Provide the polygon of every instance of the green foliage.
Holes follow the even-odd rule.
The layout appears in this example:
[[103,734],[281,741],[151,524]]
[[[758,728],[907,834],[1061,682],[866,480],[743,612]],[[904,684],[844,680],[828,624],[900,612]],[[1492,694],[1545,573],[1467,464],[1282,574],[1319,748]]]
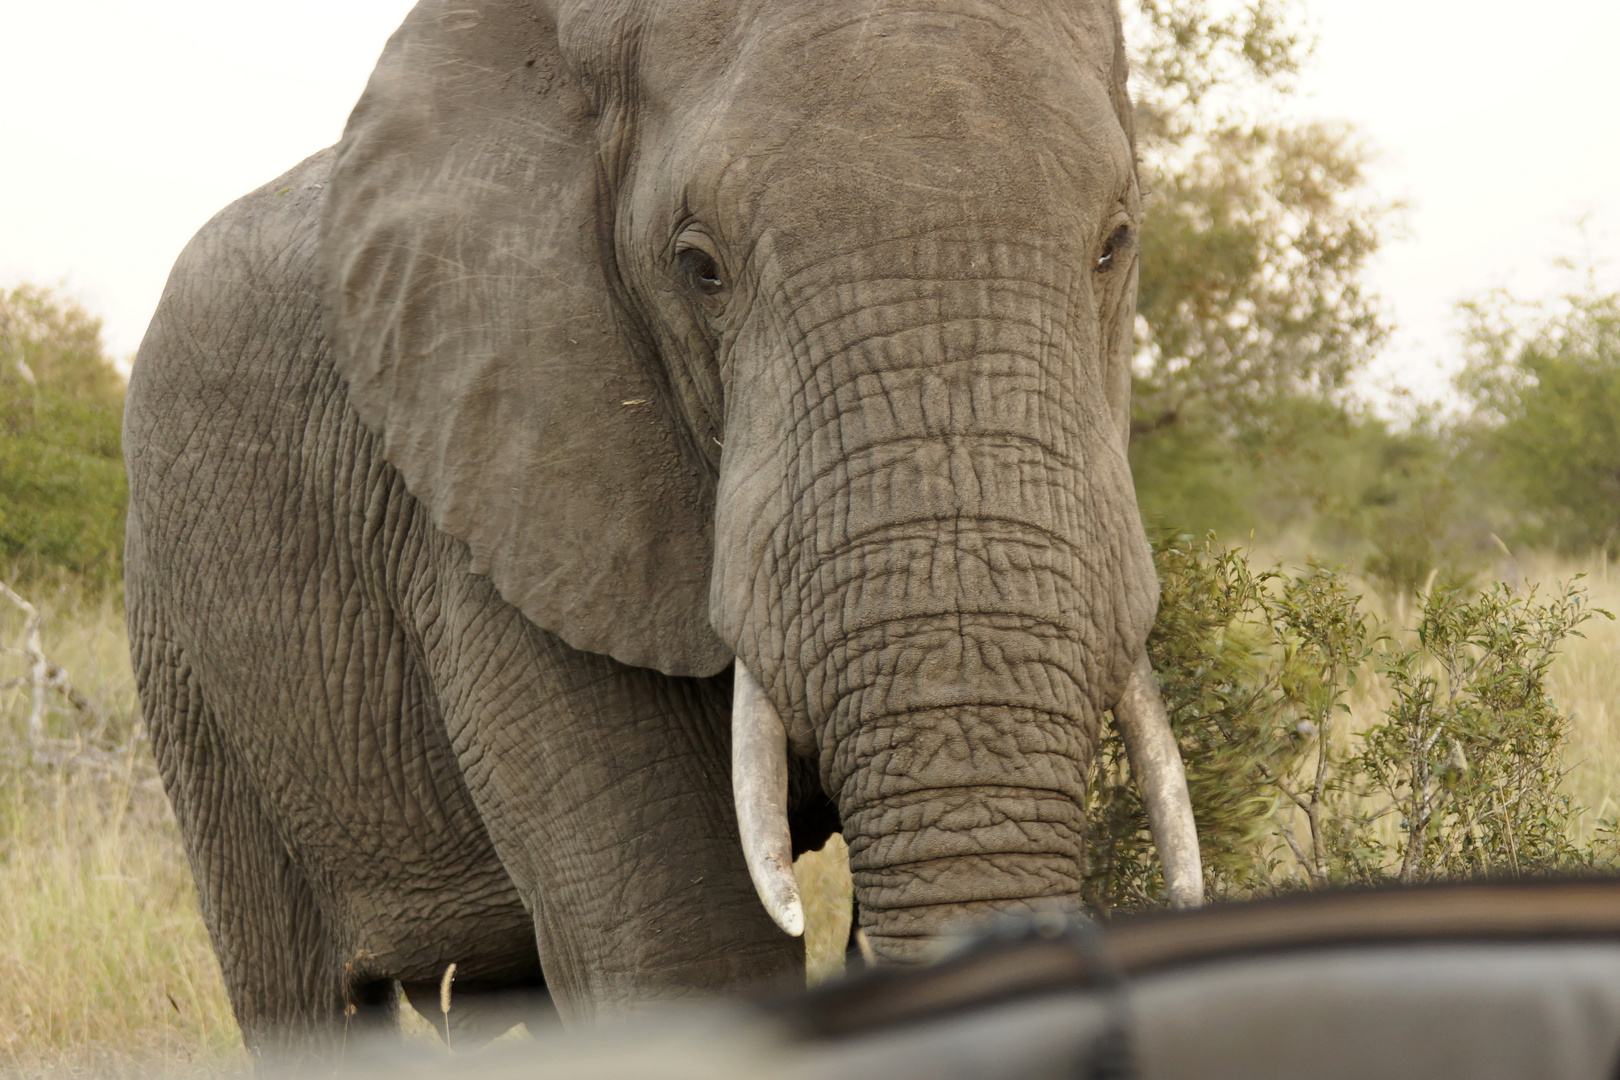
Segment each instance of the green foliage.
[[1437,584],[1458,586],[1469,582],[1495,548],[1488,548],[1492,525],[1478,510],[1481,498],[1479,478],[1458,462],[1459,450],[1454,434],[1429,417],[1417,416],[1400,429],[1375,416],[1352,413],[1329,401],[1295,398],[1268,410],[1237,439],[1220,438],[1197,426],[1176,425],[1132,445],[1132,465],[1140,508],[1147,520],[1191,522],[1201,531],[1243,535],[1259,532],[1273,541],[1287,529],[1329,559],[1350,564],[1388,596],[1408,596]]
[[1303,25],[1304,0],[1139,0],[1126,6],[1140,168],[1146,208],[1140,243],[1140,292],[1130,454],[1140,503],[1147,517],[1233,535],[1332,518],[1327,531],[1349,546],[1363,531],[1383,536],[1368,509],[1343,495],[1348,486],[1374,487],[1378,445],[1393,438],[1386,424],[1353,411],[1346,394],[1347,382],[1378,350],[1390,330],[1379,303],[1363,280],[1397,209],[1372,197],[1365,172],[1373,154],[1355,132],[1342,126],[1277,122],[1314,45]]
[[[1144,188],[1150,195],[1141,241],[1140,317],[1133,429],[1142,438],[1180,427],[1196,428],[1198,443],[1231,438],[1233,450],[1273,445],[1263,436],[1289,400],[1331,401],[1388,333],[1379,305],[1360,280],[1386,229],[1390,208],[1369,197],[1365,172],[1371,152],[1349,128],[1313,124],[1291,125],[1253,119],[1286,96],[1311,50],[1296,0],[1250,0],[1221,15],[1205,0],[1139,0],[1128,26],[1134,60],[1139,155]],[[1190,452],[1181,459],[1196,470],[1199,456]]]
[[1430,416],[1418,415],[1399,431],[1372,417],[1357,418],[1337,445],[1322,447],[1316,458],[1315,540],[1338,557],[1359,562],[1360,573],[1390,597],[1409,597],[1438,585],[1456,588],[1468,584],[1483,565],[1489,529],[1476,510],[1480,493],[1474,476],[1457,462],[1457,444],[1452,434]]
[[1562,641],[1597,613],[1572,582],[1549,600],[1517,595],[1500,582],[1470,602],[1455,590],[1438,590],[1425,598],[1415,644],[1394,648],[1381,655],[1380,666],[1396,695],[1382,722],[1366,733],[1359,752],[1344,763],[1347,773],[1391,802],[1368,822],[1387,812],[1400,815],[1400,881],[1409,882],[1442,876],[1528,872],[1573,864],[1582,858],[1567,832],[1576,807],[1559,789],[1564,770],[1560,754],[1571,722],[1548,697],[1547,672]]
[[69,398],[89,404],[119,404],[123,398],[123,382],[105,356],[100,336],[101,324],[74,301],[58,296],[51,289],[25,284],[0,295],[0,340],[5,344],[5,364],[0,367],[0,385],[9,397],[28,390],[51,389]]
[[99,324],[76,303],[39,287],[25,285],[0,293],[0,561],[25,578],[66,573],[99,587],[114,584],[120,575],[124,512],[127,496],[120,440],[123,382],[104,355]]
[[[1404,644],[1380,634],[1340,571],[1316,565],[1289,573],[1254,570],[1242,552],[1168,535],[1153,545],[1163,596],[1148,648],[1186,768],[1210,896],[1222,897],[1305,887],[1489,873],[1523,873],[1592,862],[1598,851],[1576,847],[1570,824],[1581,809],[1560,789],[1569,719],[1546,694],[1547,672],[1562,642],[1597,612],[1573,584],[1547,602],[1499,586],[1470,599],[1458,589],[1436,589],[1423,598],[1415,638]],[[1163,889],[1143,807],[1131,781],[1123,742],[1111,727],[1101,740],[1087,814],[1091,829],[1085,892],[1086,903],[1098,913],[1153,905]],[[1351,730],[1351,698],[1367,694],[1369,677],[1389,703],[1366,731]]]
[[[1586,269],[1581,286],[1553,301],[1529,304],[1499,290],[1463,304],[1469,362],[1457,384],[1474,411],[1458,420],[1416,410],[1398,426],[1323,394],[1283,390],[1225,406],[1234,422],[1199,420],[1196,411],[1146,433],[1139,429],[1130,451],[1145,516],[1239,536],[1257,530],[1273,539],[1286,530],[1332,558],[1356,564],[1360,573],[1391,598],[1466,585],[1498,558],[1503,542],[1580,554],[1595,549],[1620,556],[1620,294],[1598,288],[1595,271]],[[1194,392],[1195,403],[1221,400],[1218,387]]]
[[[1321,748],[1330,744],[1343,700],[1367,654],[1368,624],[1338,571],[1316,566],[1292,577],[1277,571],[1255,572],[1241,551],[1222,548],[1212,537],[1200,543],[1183,536],[1165,536],[1153,544],[1162,590],[1159,614],[1148,647],[1186,768],[1209,891],[1218,897],[1266,889],[1287,874],[1279,862],[1278,840],[1294,841],[1277,813],[1284,799],[1306,811],[1320,835],[1327,776]],[[1146,906],[1162,888],[1141,802],[1130,779],[1123,743],[1111,727],[1102,738],[1087,816],[1093,830],[1085,899],[1095,911]],[[1316,864],[1296,845],[1303,866]]]
[[1510,530],[1522,539],[1575,552],[1603,549],[1612,555],[1620,549],[1620,294],[1601,292],[1590,269],[1583,287],[1552,303],[1527,304],[1499,290],[1463,305],[1470,357],[1458,386],[1476,406],[1475,422],[1465,434],[1466,440],[1484,458]]
[[[1251,783],[1259,762],[1278,767],[1295,754],[1290,738],[1276,731],[1274,689],[1266,680],[1266,640],[1254,617],[1263,600],[1265,575],[1255,576],[1239,554],[1181,537],[1164,537],[1154,544],[1162,591],[1158,620],[1148,644],[1185,764],[1208,875],[1216,889],[1243,888],[1266,875],[1263,835],[1276,798]],[[1095,911],[1146,906],[1162,891],[1162,881],[1146,827],[1146,812],[1130,776],[1125,747],[1115,727],[1109,726],[1100,741],[1087,812],[1090,835],[1086,903]]]
[[1371,202],[1364,191],[1368,152],[1348,130],[1317,125],[1294,128],[1243,124],[1200,133],[1195,147],[1149,164],[1154,199],[1142,231],[1139,342],[1132,431],[1144,437],[1177,423],[1196,427],[1217,438],[1261,433],[1281,402],[1334,400],[1352,374],[1373,356],[1388,332],[1379,304],[1360,279],[1380,242],[1384,208]]
[[1297,0],[1249,0],[1216,12],[1207,0],[1138,0],[1123,7],[1130,50],[1139,139],[1150,148],[1173,143],[1207,123],[1208,116],[1233,116],[1238,101],[1258,102],[1288,92],[1314,46],[1301,24],[1301,7]]

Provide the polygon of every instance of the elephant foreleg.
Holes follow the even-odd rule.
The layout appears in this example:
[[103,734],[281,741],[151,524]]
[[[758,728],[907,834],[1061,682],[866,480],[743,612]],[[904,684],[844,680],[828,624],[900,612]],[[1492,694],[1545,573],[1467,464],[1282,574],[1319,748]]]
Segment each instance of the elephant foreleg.
[[584,1018],[649,1000],[722,989],[802,970],[802,945],[778,931],[758,902],[743,859],[730,792],[729,679],[676,679],[568,648],[498,600],[484,579],[465,575],[460,596],[446,596],[442,574],[440,600],[455,612],[430,624],[443,634],[427,644],[444,689],[446,724],[474,800],[502,861],[534,916],[542,968],[559,1009],[566,1018]]
[[259,794],[232,755],[180,649],[157,636],[150,617],[132,602],[134,650],[144,712],[163,780],[178,819],[198,891],[198,900],[246,1046],[257,1058],[296,1062],[302,1056],[331,1057],[345,1040],[392,1024],[395,1012],[391,982],[361,977],[344,961],[326,926],[315,894],[274,827]]

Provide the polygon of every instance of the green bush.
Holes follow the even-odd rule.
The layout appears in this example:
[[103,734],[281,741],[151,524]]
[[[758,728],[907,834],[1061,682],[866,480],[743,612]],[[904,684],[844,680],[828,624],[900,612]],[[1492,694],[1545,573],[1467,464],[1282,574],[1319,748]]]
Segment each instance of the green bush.
[[1414,644],[1393,646],[1381,653],[1379,666],[1396,698],[1342,768],[1368,793],[1389,799],[1384,809],[1358,819],[1369,824],[1381,814],[1399,815],[1399,832],[1394,844],[1375,844],[1370,852],[1381,868],[1392,854],[1399,857],[1399,879],[1408,882],[1442,876],[1528,872],[1579,863],[1583,855],[1570,840],[1569,823],[1578,809],[1560,789],[1564,771],[1561,753],[1571,723],[1546,693],[1547,672],[1562,641],[1600,611],[1588,607],[1583,593],[1571,582],[1545,602],[1533,591],[1521,596],[1499,582],[1470,601],[1456,590],[1440,590],[1426,596]]
[[1500,291],[1464,304],[1471,357],[1458,386],[1475,404],[1474,420],[1462,434],[1483,460],[1497,489],[1506,527],[1525,541],[1579,553],[1599,548],[1613,555],[1620,550],[1620,295],[1601,291],[1591,271],[1582,287],[1556,302],[1525,304]]
[[[1599,854],[1574,844],[1571,825],[1582,808],[1560,790],[1569,720],[1546,694],[1547,671],[1563,641],[1599,612],[1573,583],[1546,600],[1499,585],[1472,597],[1451,587],[1422,595],[1414,634],[1379,629],[1341,571],[1316,565],[1291,573],[1255,570],[1242,552],[1172,534],[1154,543],[1163,599],[1148,647],[1185,765],[1205,864],[1206,892],[1217,898],[1355,882],[1409,881],[1473,874],[1517,874],[1592,863]],[[1102,740],[1087,813],[1092,828],[1085,901],[1096,912],[1152,906],[1162,894],[1162,880],[1121,739],[1109,728]],[[1351,698],[1376,720],[1356,724]]]
[[1376,355],[1391,329],[1382,304],[1365,279],[1400,210],[1378,198],[1367,176],[1374,152],[1353,129],[1284,120],[1314,45],[1303,0],[1132,0],[1124,5],[1144,212],[1140,241],[1140,284],[1133,374],[1130,457],[1140,504],[1149,517],[1236,535],[1308,523],[1345,485],[1338,468],[1361,454],[1360,434],[1383,426],[1359,413],[1348,393],[1352,377]]
[[81,306],[46,289],[25,285],[0,293],[0,562],[9,578],[72,577],[96,588],[114,585],[120,578],[127,487],[120,446],[124,383],[103,352],[99,320],[90,317]]

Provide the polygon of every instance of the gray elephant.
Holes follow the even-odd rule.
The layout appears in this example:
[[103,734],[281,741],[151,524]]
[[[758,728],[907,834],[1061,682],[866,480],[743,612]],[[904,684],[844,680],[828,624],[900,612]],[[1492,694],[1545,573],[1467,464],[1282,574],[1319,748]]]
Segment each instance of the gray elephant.
[[1200,875],[1184,781],[1144,655],[1158,591],[1125,457],[1139,200],[1115,0],[794,0],[423,0],[389,43],[340,143],[237,203],[205,227],[180,258],[134,367],[125,422],[131,498],[126,566],[132,649],[145,714],[233,1004],[250,1046],[327,1045],[348,1027],[392,1016],[395,983],[432,1014],[441,972],[457,964],[455,1016],[477,1023],[481,1002],[544,985],[566,1018],[775,977],[803,963],[791,858],[840,828],[849,842],[860,925],[880,961],[908,961],[954,922],[1078,898],[1085,787],[1103,713],[1115,710],[1144,788],[1174,902],[1196,903]]

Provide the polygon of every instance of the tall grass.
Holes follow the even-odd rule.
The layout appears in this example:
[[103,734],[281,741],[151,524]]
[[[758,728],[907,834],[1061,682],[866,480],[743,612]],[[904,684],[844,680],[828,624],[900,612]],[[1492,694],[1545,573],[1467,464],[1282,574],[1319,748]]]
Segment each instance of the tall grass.
[[1596,619],[1585,626],[1583,637],[1572,640],[1552,672],[1552,692],[1557,703],[1575,717],[1565,755],[1567,791],[1586,809],[1578,821],[1579,840],[1590,840],[1602,818],[1620,818],[1620,575],[1604,560],[1596,566],[1581,567],[1559,562],[1532,562],[1526,571],[1533,581],[1565,580],[1584,569],[1589,576],[1581,583],[1589,588],[1594,604],[1615,614],[1617,620]]
[[[22,738],[29,706],[26,687],[0,692],[0,1072],[10,1076],[199,1074],[241,1070],[246,1063],[203,926],[176,828],[134,721],[137,713],[118,599],[87,599],[69,588],[31,597],[44,613],[44,651],[109,719],[100,753],[63,756],[64,763],[28,762]],[[1552,674],[1555,699],[1576,717],[1566,756],[1568,791],[1588,809],[1574,824],[1582,840],[1596,833],[1599,818],[1620,816],[1620,624],[1599,619],[1568,645]],[[801,857],[796,868],[806,897],[808,974],[814,982],[842,971],[848,931],[850,884],[844,843],[836,837],[825,850]],[[1353,732],[1371,725],[1387,704],[1376,680],[1365,680],[1351,700]],[[1586,581],[1596,605],[1620,612],[1620,576],[1595,565]],[[1525,567],[1531,580],[1568,579],[1586,567],[1544,560]],[[51,734],[66,739],[85,724],[65,707],[51,715]],[[0,611],[0,643],[14,645],[21,635],[21,614],[5,608]],[[0,657],[0,681],[23,674],[23,660]],[[1381,612],[1386,625],[1400,625],[1400,604]],[[405,1018],[430,1038],[425,1020]]]
[[[24,686],[0,693],[0,995],[0,1071],[13,1076],[213,1073],[242,1067],[241,1044],[203,924],[173,818],[134,722],[137,713],[120,606],[115,597],[87,599],[70,588],[32,598],[44,614],[42,634],[45,653],[108,719],[99,744],[76,751],[65,744],[90,725],[71,708],[59,707],[49,718],[49,734],[60,740],[47,760],[29,760],[24,734],[30,696]],[[0,613],[0,640],[11,646],[21,637],[22,615],[9,607]],[[15,678],[26,670],[22,658],[4,657],[4,678]]]

